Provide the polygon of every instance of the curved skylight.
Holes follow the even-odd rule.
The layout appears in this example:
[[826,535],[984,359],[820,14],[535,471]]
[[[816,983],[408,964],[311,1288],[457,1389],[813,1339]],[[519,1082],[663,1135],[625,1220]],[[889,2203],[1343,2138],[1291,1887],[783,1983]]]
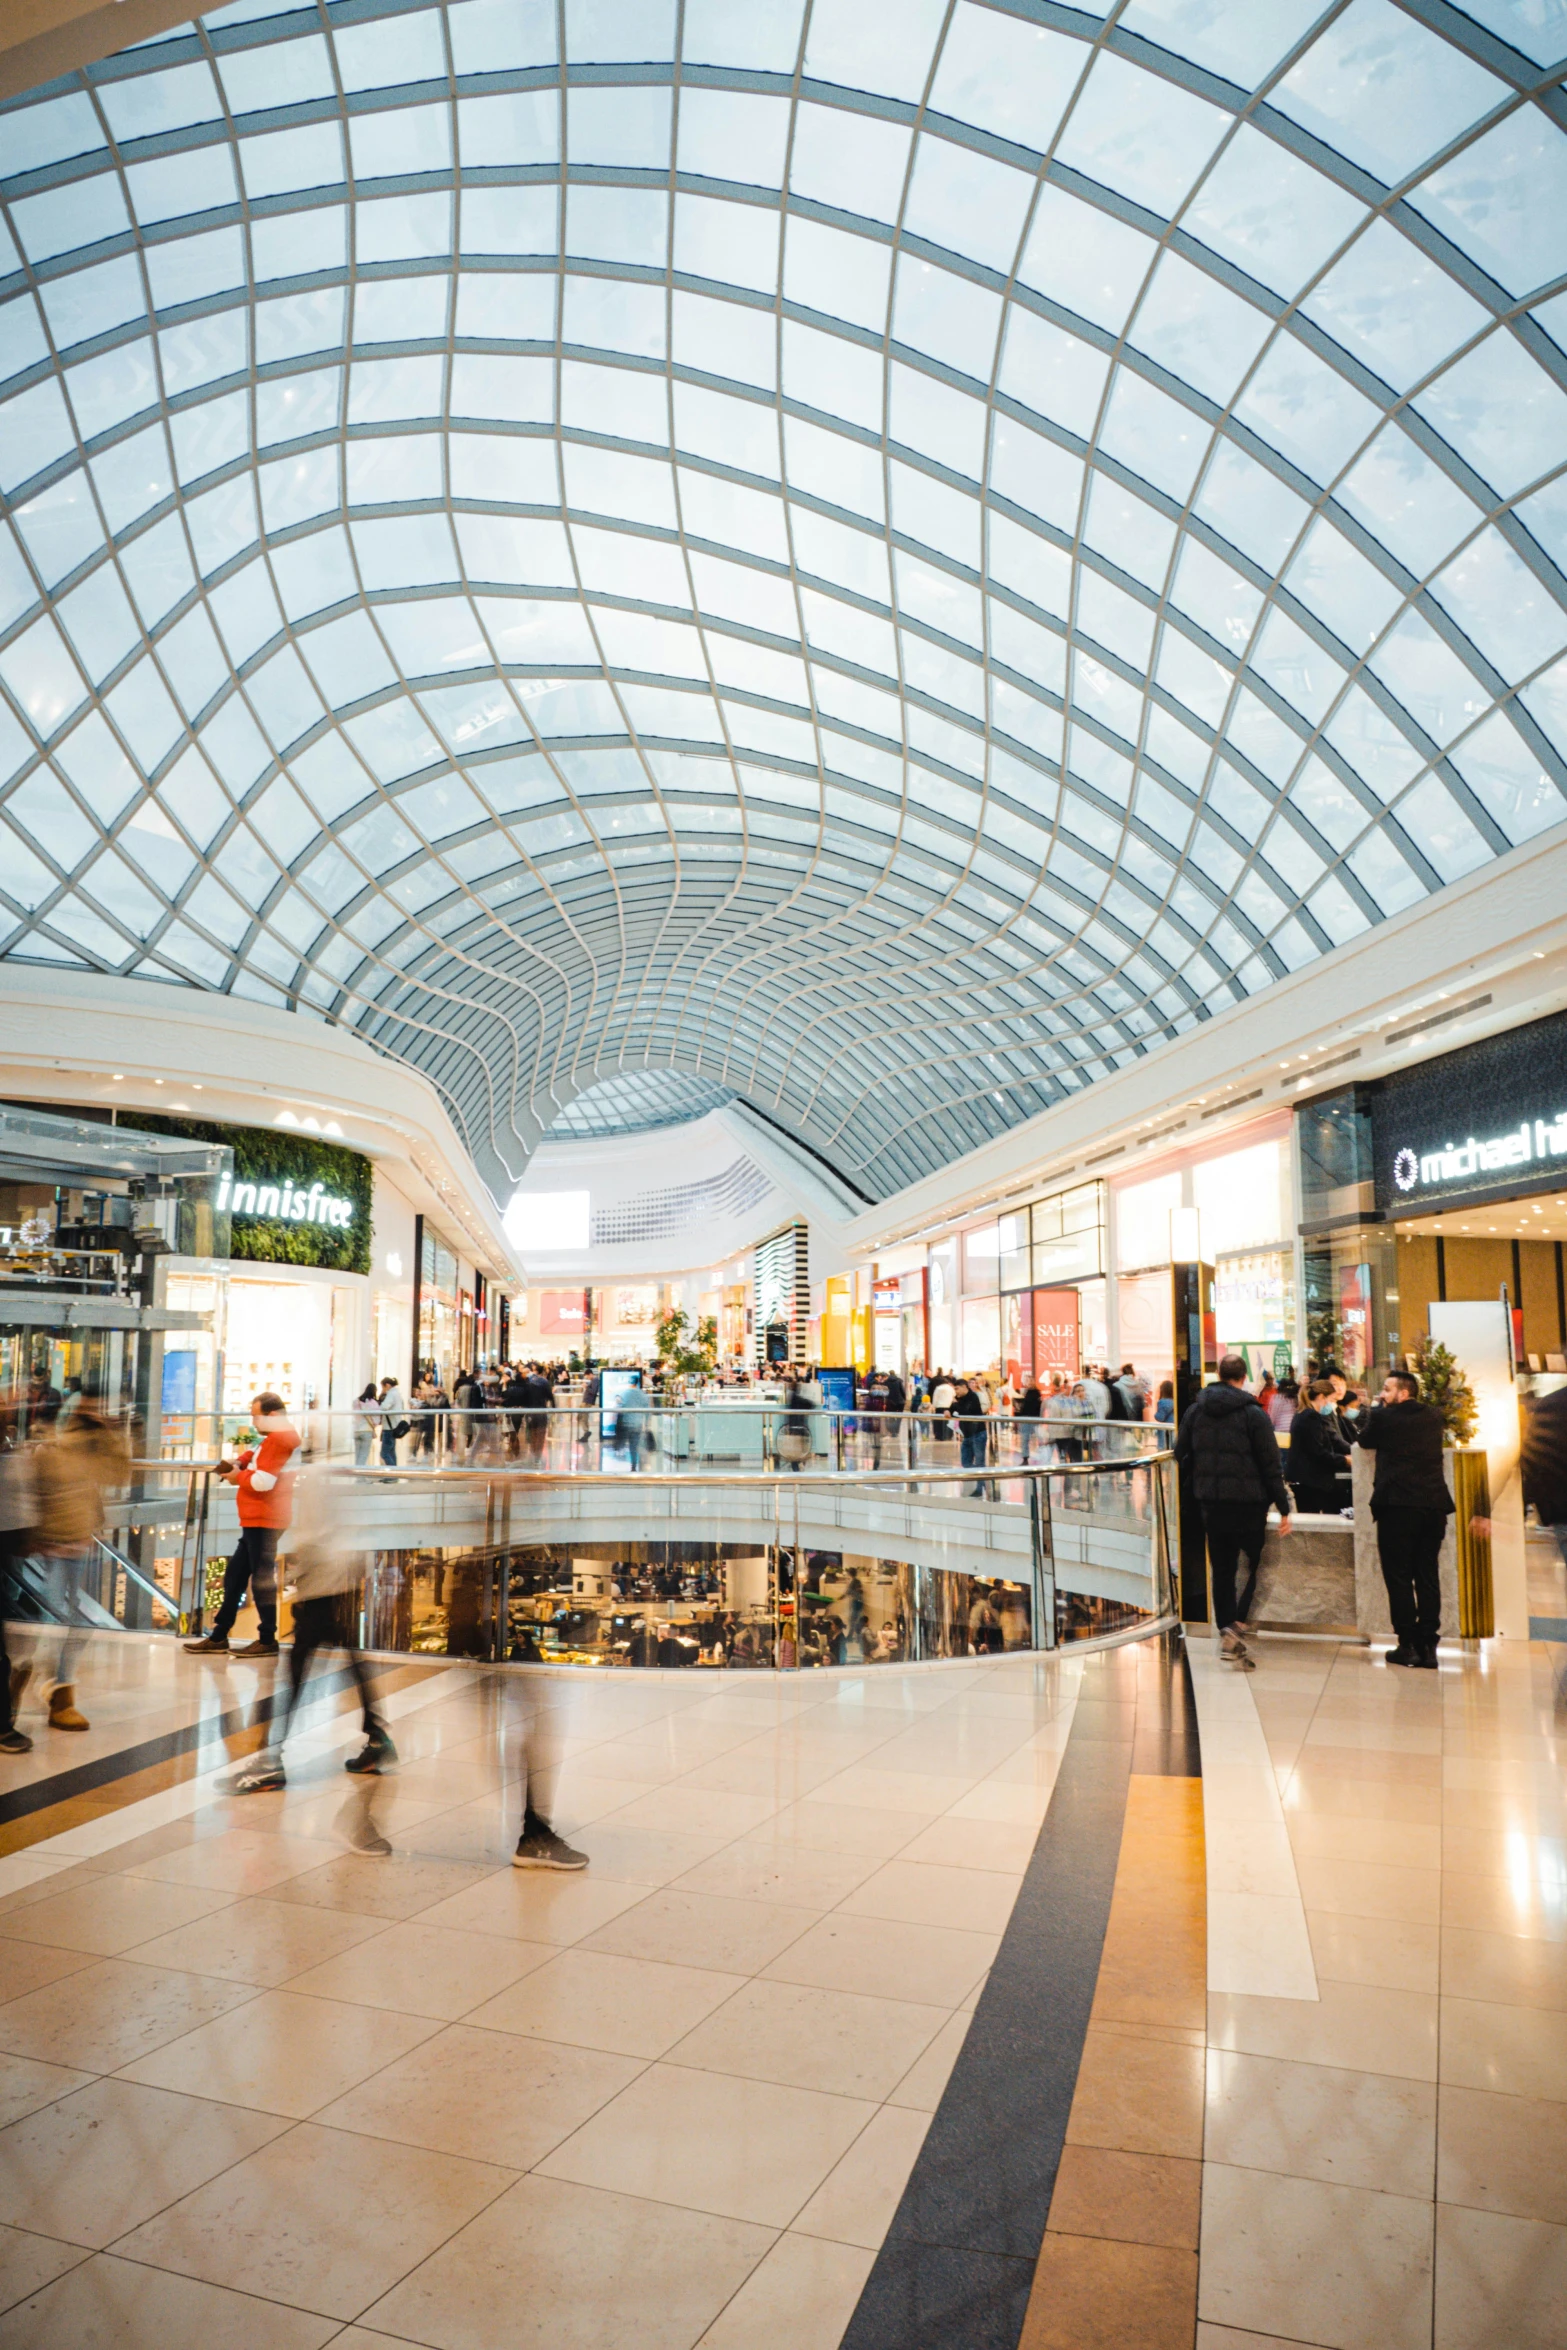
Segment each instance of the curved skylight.
[[888,0],[484,0],[277,10],[246,0],[0,112],[7,274],[0,282],[0,794],[4,953],[237,992],[339,1021],[431,1077],[498,1191],[566,1101],[607,1070],[672,1068],[746,1096],[876,1196],[931,1170],[1564,819],[1567,745],[1567,185],[1561,0],[1136,1],[1110,8]]
[[734,1098],[731,1090],[702,1077],[671,1070],[636,1070],[601,1078],[578,1095],[555,1118],[549,1130],[550,1141],[585,1139],[650,1131],[695,1121]]

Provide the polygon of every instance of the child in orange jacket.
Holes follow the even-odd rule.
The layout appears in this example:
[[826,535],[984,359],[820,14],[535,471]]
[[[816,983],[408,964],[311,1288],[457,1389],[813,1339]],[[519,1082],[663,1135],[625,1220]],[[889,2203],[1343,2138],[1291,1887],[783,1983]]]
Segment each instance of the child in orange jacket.
[[258,1618],[258,1639],[235,1653],[248,1656],[277,1657],[277,1537],[292,1521],[293,1457],[301,1442],[281,1397],[269,1390],[252,1399],[252,1418],[261,1441],[219,1464],[219,1473],[238,1489],[239,1541],[226,1566],[222,1605],[207,1636],[185,1644],[188,1654],[229,1654],[229,1635],[248,1586],[252,1591]]

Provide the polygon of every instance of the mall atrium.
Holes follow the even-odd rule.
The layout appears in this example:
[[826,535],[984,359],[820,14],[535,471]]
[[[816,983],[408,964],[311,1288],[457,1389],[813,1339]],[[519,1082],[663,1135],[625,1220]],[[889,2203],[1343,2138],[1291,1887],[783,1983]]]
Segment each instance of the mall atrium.
[[0,2350],[245,2350],[1567,2350],[1567,0],[232,0],[0,0],[0,1603]]

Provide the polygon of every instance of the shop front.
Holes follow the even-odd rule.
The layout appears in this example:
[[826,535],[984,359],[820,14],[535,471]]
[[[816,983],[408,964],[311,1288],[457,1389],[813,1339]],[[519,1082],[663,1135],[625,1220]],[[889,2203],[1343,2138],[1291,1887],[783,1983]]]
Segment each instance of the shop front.
[[1188,1262],[1211,1268],[1213,1305],[1212,1350],[1244,1357],[1253,1380],[1284,1376],[1299,1366],[1290,1115],[1285,1111],[1162,1159],[1157,1167],[1119,1176],[1112,1181],[1116,1271],[1116,1352],[1156,1386],[1175,1377],[1175,1267]]
[[1301,1104],[1296,1110],[1308,1344],[1313,1365],[1336,1367],[1355,1383],[1377,1382],[1388,1366],[1416,1353],[1432,1329],[1432,1306],[1507,1300],[1517,1364],[1524,1373],[1554,1379],[1567,1371],[1567,1015],[1559,1013],[1374,1082],[1347,1085]]

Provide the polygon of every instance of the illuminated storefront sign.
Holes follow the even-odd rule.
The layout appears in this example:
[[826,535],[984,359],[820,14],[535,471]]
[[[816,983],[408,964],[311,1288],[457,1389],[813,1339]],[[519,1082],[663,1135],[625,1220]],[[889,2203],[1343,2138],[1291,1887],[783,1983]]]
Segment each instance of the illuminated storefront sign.
[[1392,1170],[1394,1182],[1400,1193],[1461,1183],[1471,1184],[1484,1175],[1567,1158],[1567,1109],[1546,1117],[1525,1118],[1511,1131],[1482,1141],[1471,1135],[1463,1144],[1422,1152],[1406,1144],[1395,1151]]
[[297,1189],[287,1178],[280,1184],[236,1181],[227,1173],[221,1179],[214,1203],[216,1211],[286,1223],[313,1224],[340,1230],[350,1229],[354,1219],[354,1203],[349,1197],[328,1192],[319,1182]]
[[1567,1014],[1557,1013],[1402,1070],[1361,1089],[1360,1114],[1370,1113],[1371,1167],[1376,1211],[1401,1218],[1430,1206],[1453,1207],[1561,1187],[1567,1168]]

